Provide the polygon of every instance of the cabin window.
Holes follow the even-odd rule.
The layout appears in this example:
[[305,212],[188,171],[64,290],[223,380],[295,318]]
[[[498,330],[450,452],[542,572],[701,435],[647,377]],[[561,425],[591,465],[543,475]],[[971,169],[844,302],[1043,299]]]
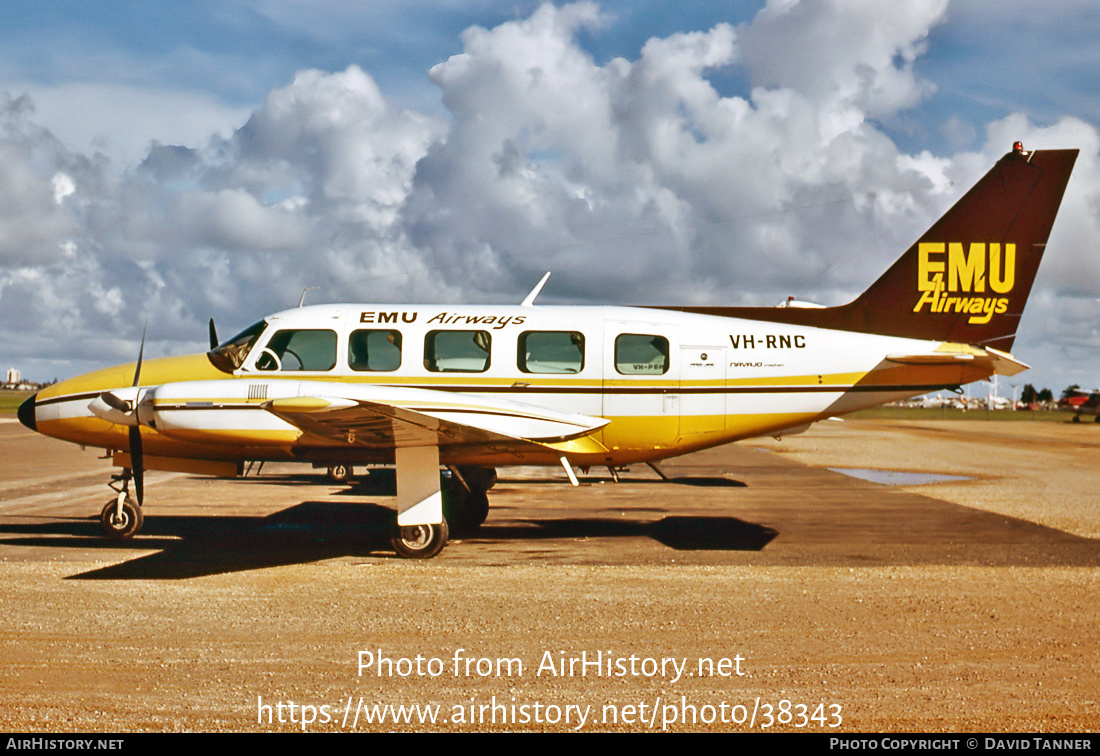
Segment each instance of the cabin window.
[[654,375],[667,373],[669,366],[669,341],[660,335],[622,334],[615,339],[615,366],[618,373],[626,375]]
[[255,366],[258,370],[269,371],[329,371],[336,365],[337,336],[333,330],[313,329],[287,329],[277,331],[271,338],[256,360]]
[[491,337],[487,331],[430,331],[425,338],[424,361],[425,368],[432,372],[483,372],[489,369]]
[[518,366],[520,370],[527,373],[550,374],[573,374],[581,372],[584,366],[584,335],[578,332],[552,331],[554,332],[528,331],[519,335]]
[[224,372],[232,372],[241,367],[253,346],[267,325],[265,321],[260,321],[250,326],[235,336],[208,352],[208,357],[214,365]]
[[357,371],[380,371],[387,372],[397,370],[401,364],[402,337],[400,332],[395,330],[371,330],[363,329],[353,331],[349,337],[348,358],[350,367]]

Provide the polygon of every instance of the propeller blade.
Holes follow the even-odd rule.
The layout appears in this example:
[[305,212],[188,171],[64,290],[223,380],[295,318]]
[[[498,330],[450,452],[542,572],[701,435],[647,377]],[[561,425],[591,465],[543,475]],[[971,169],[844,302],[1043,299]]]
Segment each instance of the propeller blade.
[[131,463],[131,468],[135,489],[136,498],[139,508],[143,503],[143,453],[142,440],[139,426],[131,426],[129,429],[129,440]]
[[211,316],[208,327],[209,333],[210,349],[213,350],[219,345],[214,320]]
[[144,343],[147,329],[147,320],[143,329],[143,333],[141,343],[139,350],[139,354],[135,370],[134,380],[132,385],[136,387],[139,385],[139,379],[143,356]]
[[[129,442],[131,461],[131,472],[133,477],[137,502],[139,507],[143,504],[143,448],[139,422],[129,427]],[[140,374],[143,358],[144,345],[147,329],[147,320],[143,332],[133,383],[134,388],[139,386]],[[140,396],[140,391],[133,403],[133,407],[136,420],[137,412],[137,406]],[[108,399],[103,400],[109,404]]]

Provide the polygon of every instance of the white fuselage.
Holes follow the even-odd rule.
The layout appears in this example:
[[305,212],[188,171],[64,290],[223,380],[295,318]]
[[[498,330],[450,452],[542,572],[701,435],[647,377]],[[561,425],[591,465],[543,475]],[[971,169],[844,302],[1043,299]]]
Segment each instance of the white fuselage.
[[[988,362],[916,364],[886,360],[889,355],[934,354],[954,345],[754,320],[736,319],[650,308],[565,306],[323,305],[279,312],[255,327],[244,358],[226,372],[195,356],[148,361],[142,372],[137,415],[149,455],[156,457],[227,459],[358,459],[387,462],[393,453],[355,439],[316,438],[272,412],[257,411],[276,398],[330,396],[410,407],[453,422],[456,400],[462,413],[501,411],[492,431],[525,438],[568,438],[569,416],[606,419],[587,434],[589,443],[558,447],[575,464],[617,464],[658,459],[747,437],[794,430],[816,420],[986,377]],[[99,391],[124,388],[132,365],[68,380],[40,393],[36,414],[40,431],[80,443],[125,450],[125,428],[93,414],[87,406]],[[525,453],[467,442],[439,446],[444,460],[485,464],[557,464],[560,454]]]

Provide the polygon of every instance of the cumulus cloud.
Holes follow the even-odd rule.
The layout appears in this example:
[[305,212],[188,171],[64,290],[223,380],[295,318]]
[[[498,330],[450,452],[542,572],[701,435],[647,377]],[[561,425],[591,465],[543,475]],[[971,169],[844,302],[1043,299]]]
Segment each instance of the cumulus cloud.
[[[555,272],[543,299],[637,303],[773,304],[790,294],[838,305],[854,296],[1018,138],[1030,147],[1079,146],[1084,150],[1038,287],[1027,339],[1036,344],[1047,327],[1082,327],[1095,312],[1100,270],[1083,252],[1100,229],[1100,139],[1092,125],[1070,118],[1042,128],[1017,115],[990,125],[978,152],[905,154],[881,126],[921,103],[936,87],[915,71],[931,29],[944,21],[947,0],[920,0],[900,8],[864,0],[772,0],[749,23],[685,31],[650,40],[633,56],[598,62],[580,41],[617,23],[592,2],[540,7],[529,16],[462,34],[463,51],[430,69],[449,119],[399,108],[359,66],[332,73],[308,69],[268,96],[233,133],[184,144],[153,141],[139,167],[129,170],[69,148],[35,123],[28,99],[7,97],[0,108],[0,317],[8,327],[7,349],[25,360],[53,352],[80,361],[125,359],[148,316],[155,350],[202,345],[209,314],[231,329],[296,303],[305,286],[319,286],[315,301],[517,301],[547,268]],[[735,69],[751,84],[741,96],[720,93],[714,78]],[[974,143],[959,132],[960,120],[946,127],[960,145]],[[1047,349],[1089,348],[1049,339]],[[1096,348],[1096,330],[1082,340]]]
[[741,40],[745,65],[749,68],[754,85],[796,92],[815,106],[822,135],[828,139],[857,127],[864,119],[885,117],[917,104],[933,90],[933,84],[914,75],[913,63],[924,50],[928,30],[943,19],[948,0],[918,0],[900,5],[864,0],[825,0],[821,2],[771,1],[744,30]]
[[[53,124],[54,135],[70,148],[89,154],[103,153],[124,170],[140,163],[150,142],[185,144],[201,142],[216,133],[228,134],[247,117],[250,109],[225,104],[210,94],[175,88],[165,89],[149,85],[88,82],[75,82],[57,86],[33,85],[35,108],[43,121]],[[126,67],[129,73],[143,66],[132,61],[112,62],[111,67]],[[221,67],[216,73],[224,81],[228,62],[218,61]],[[210,65],[212,76],[215,63]]]
[[[445,261],[481,255],[482,285],[515,289],[536,276],[539,265],[561,269],[554,286],[562,296],[588,300],[612,288],[621,301],[733,301],[738,290],[763,288],[762,301],[778,297],[776,270],[819,272],[867,223],[905,221],[932,205],[947,184],[934,162],[906,157],[868,119],[910,105],[931,88],[912,73],[912,63],[929,28],[943,13],[942,1],[910,12],[905,23],[886,21],[875,3],[859,8],[776,3],[763,10],[752,23],[736,29],[726,24],[649,41],[635,60],[616,59],[600,67],[575,41],[578,29],[604,22],[595,5],[543,6],[529,18],[464,34],[465,51],[430,71],[454,120],[448,138],[422,161],[407,214],[415,242]],[[708,76],[739,63],[760,79],[749,98],[719,96]],[[809,54],[810,75],[795,75],[806,48],[844,47],[843,52]],[[592,267],[591,258],[614,259],[616,264]],[[819,239],[829,237],[836,248],[818,248]],[[777,50],[788,50],[782,68],[778,63]],[[806,284],[792,276],[787,286]]]

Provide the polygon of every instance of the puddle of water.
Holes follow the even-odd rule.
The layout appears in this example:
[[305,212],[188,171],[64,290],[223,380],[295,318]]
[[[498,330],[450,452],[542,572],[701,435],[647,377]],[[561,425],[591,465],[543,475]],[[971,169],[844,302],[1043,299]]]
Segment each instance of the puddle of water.
[[920,485],[934,483],[969,480],[969,476],[927,473],[919,473],[858,468],[828,468],[832,471],[867,481],[885,485],[901,486],[908,485]]

